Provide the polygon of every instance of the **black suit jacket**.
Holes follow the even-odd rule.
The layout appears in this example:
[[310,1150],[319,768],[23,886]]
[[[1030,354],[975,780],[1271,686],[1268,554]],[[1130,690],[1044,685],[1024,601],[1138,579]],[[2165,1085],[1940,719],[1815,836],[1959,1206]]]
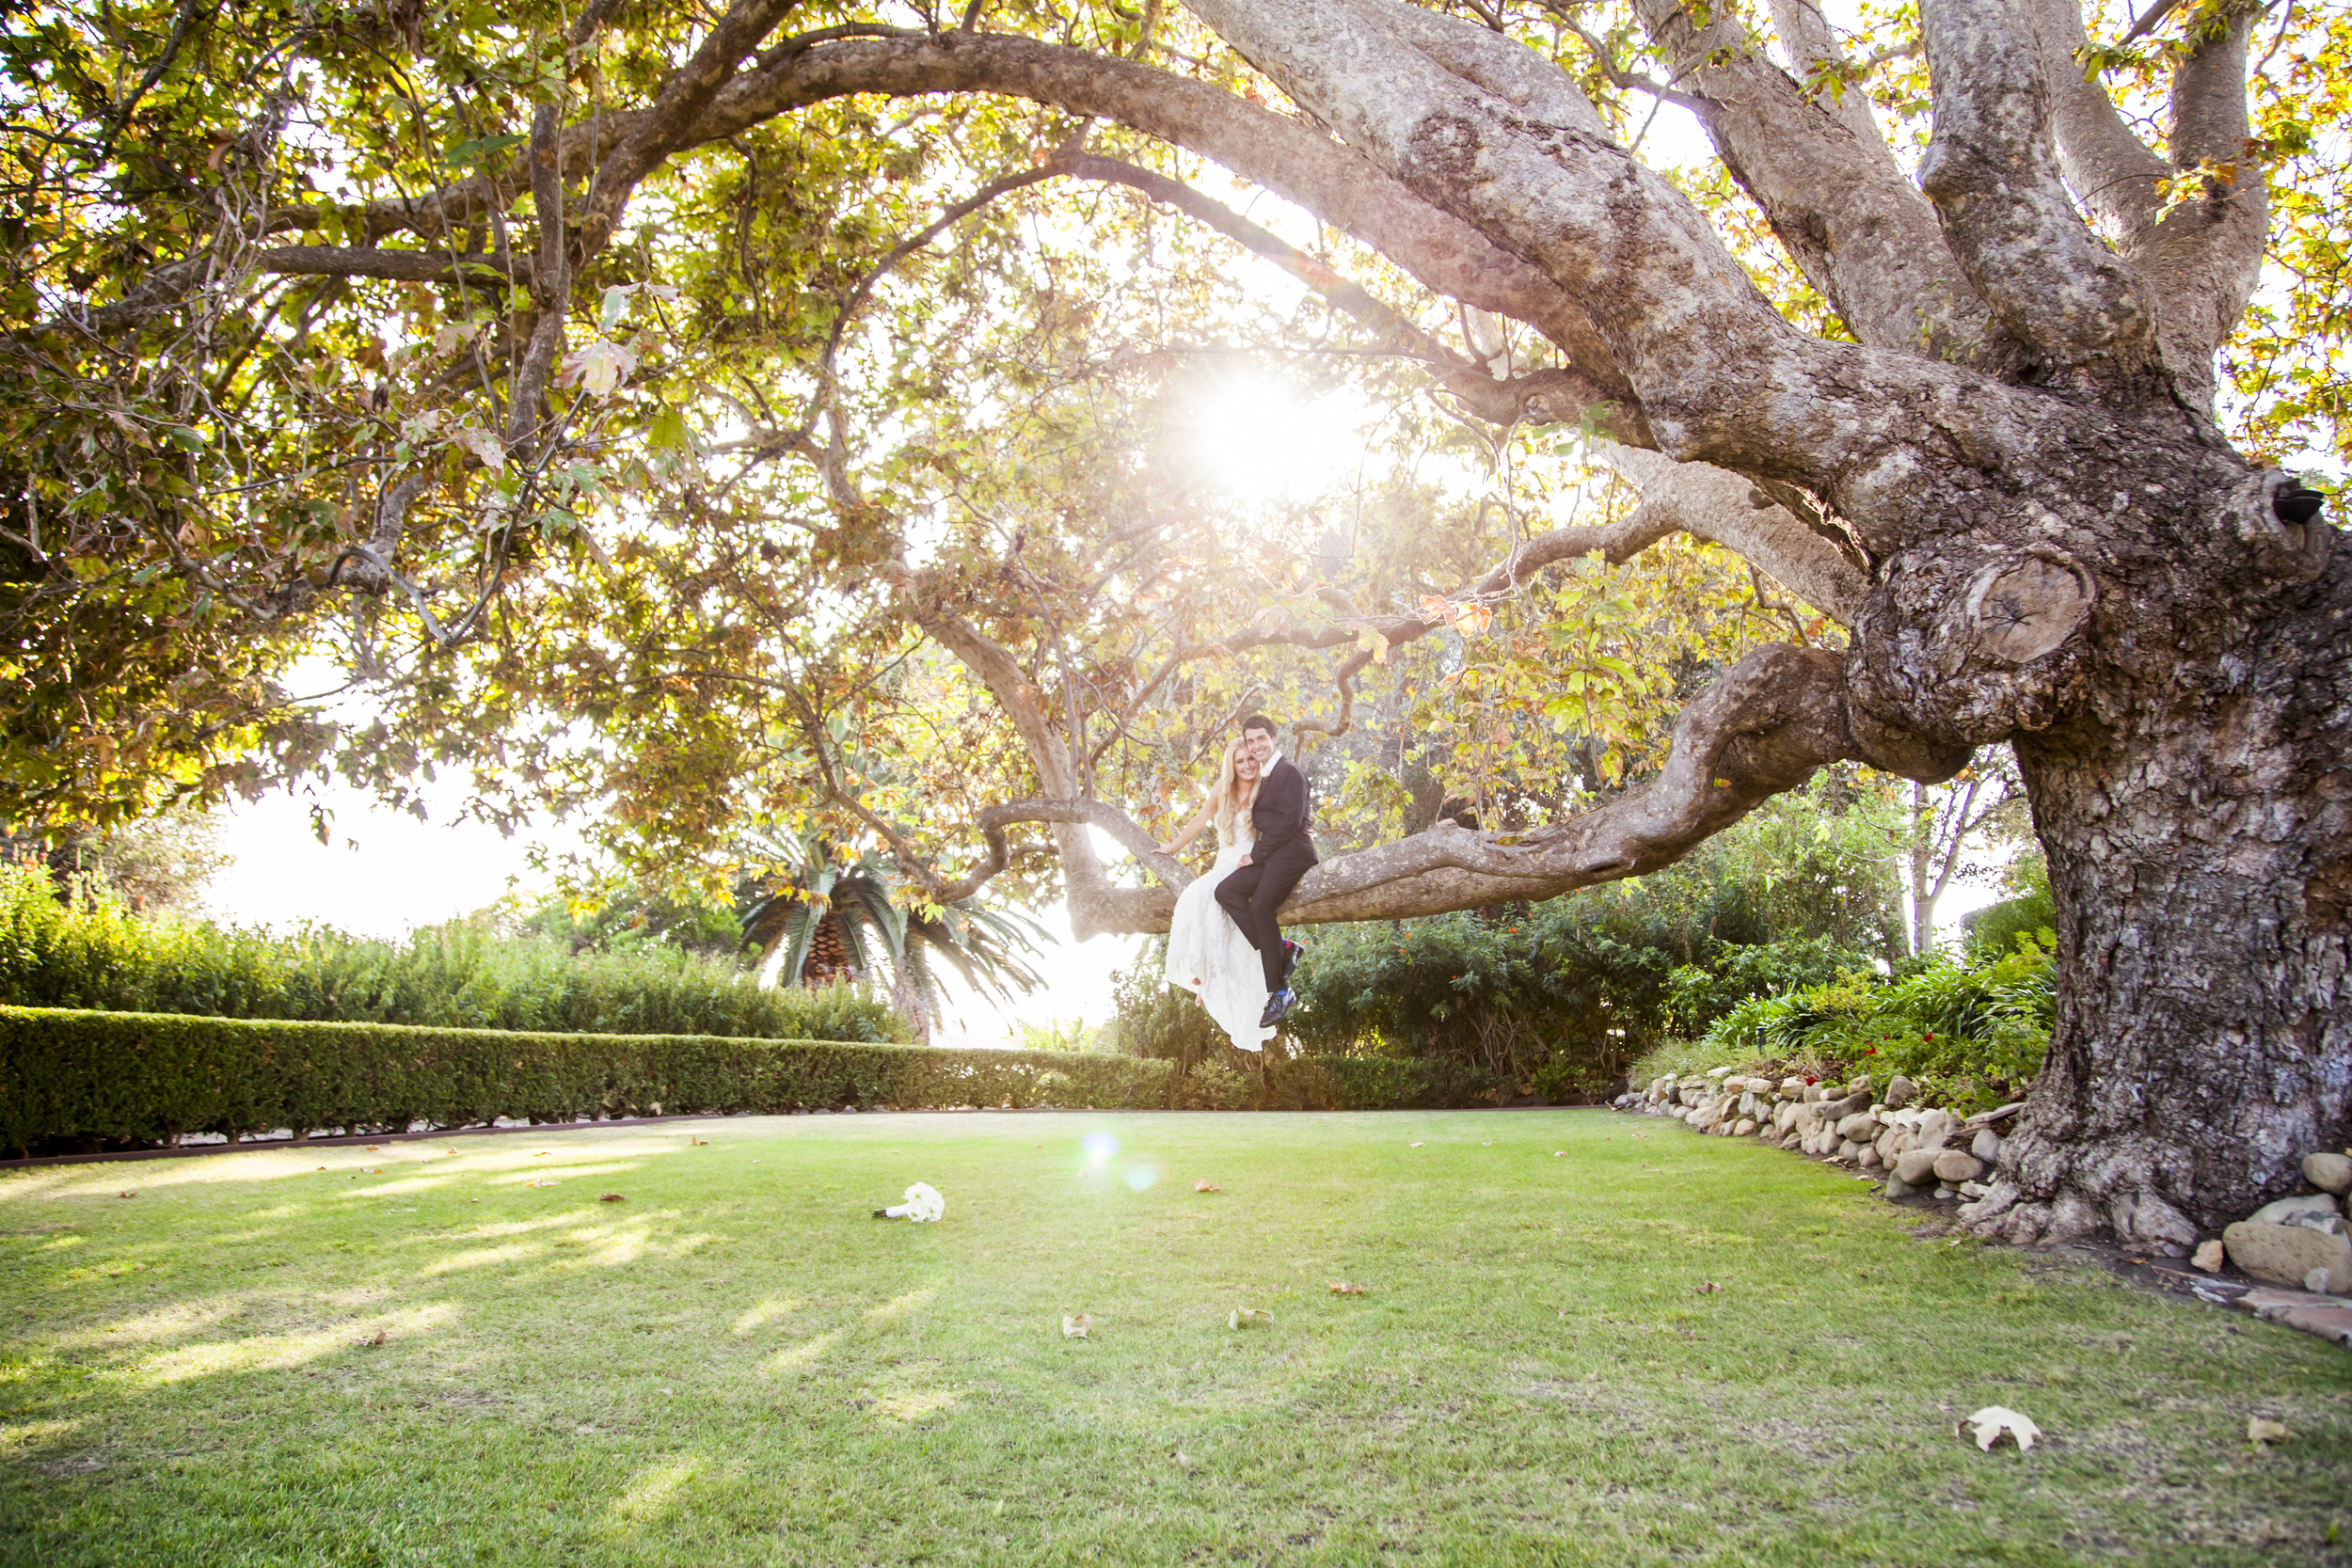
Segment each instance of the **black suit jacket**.
[[1310,790],[1303,773],[1285,758],[1278,758],[1261,783],[1250,815],[1255,844],[1249,858],[1253,863],[1266,864],[1277,851],[1293,843],[1302,846],[1309,863],[1316,861],[1310,832]]

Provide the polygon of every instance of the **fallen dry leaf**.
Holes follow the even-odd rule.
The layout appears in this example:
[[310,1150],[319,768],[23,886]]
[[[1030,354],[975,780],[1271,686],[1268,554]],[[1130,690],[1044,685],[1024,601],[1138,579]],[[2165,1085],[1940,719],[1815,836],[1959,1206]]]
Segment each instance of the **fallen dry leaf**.
[[373,1346],[380,1346],[388,1342],[388,1332],[380,1328],[373,1337],[363,1343]]
[[1181,1467],[1189,1469],[1195,1463],[1184,1451],[1180,1449],[1173,1452],[1173,1462]]
[[1553,1153],[1552,1158],[1565,1158],[1567,1150],[1558,1150]]
[[1327,1281],[1327,1289],[1333,1293],[1347,1295],[1359,1295],[1367,1292],[1367,1287],[1362,1284],[1334,1279]]
[[1489,1148],[1493,1147],[1491,1141],[1482,1141],[1481,1148]]
[[625,1201],[624,1196],[618,1193],[607,1193],[600,1196],[599,1202],[613,1203]]
[[551,1187],[561,1183],[552,1180],[534,1180],[526,1183],[526,1187],[537,1188]]
[[126,1191],[119,1191],[117,1196],[122,1198],[129,1198],[136,1196],[135,1191],[124,1190]]
[[2035,1423],[2018,1412],[2000,1406],[1981,1408],[1965,1419],[1962,1427],[1973,1425],[1976,1429],[1976,1441],[1980,1449],[1990,1451],[2005,1433],[2012,1437],[2021,1451],[2030,1449],[2042,1433]]
[[1695,1289],[1696,1293],[1715,1293],[1724,1291],[1724,1287],[1720,1283],[1710,1280],[1701,1282]]
[[1082,1313],[1063,1316],[1062,1323],[1062,1332],[1065,1338],[1089,1338],[1093,1321],[1090,1315]]
[[1424,1146],[1424,1142],[1421,1141],[1417,1141],[1410,1144],[1408,1147],[1417,1148]]
[[1197,1193],[1211,1193],[1221,1192],[1221,1186],[1203,1178],[1197,1180],[1194,1189]]
[[549,1151],[538,1151],[531,1157],[535,1158],[548,1157]]
[[2257,1417],[2249,1418],[2247,1433],[2248,1441],[2259,1444],[2286,1442],[2291,1436],[2289,1430],[2280,1422]]
[[364,1146],[367,1151],[380,1151],[382,1146]]
[[1234,1329],[1267,1324],[1272,1321],[1272,1315],[1263,1310],[1248,1307],[1236,1307],[1229,1316],[1229,1327]]

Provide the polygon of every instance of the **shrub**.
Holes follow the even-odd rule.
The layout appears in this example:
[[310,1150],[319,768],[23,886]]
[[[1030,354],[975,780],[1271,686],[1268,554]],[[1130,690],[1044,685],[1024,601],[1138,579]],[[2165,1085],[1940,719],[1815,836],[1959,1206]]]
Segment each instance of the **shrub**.
[[1268,1100],[1276,1107],[1322,1110],[1453,1109],[1506,1098],[1511,1089],[1478,1066],[1447,1060],[1308,1054],[1291,1058],[1274,1057],[1267,1064]]
[[1679,1079],[1701,1076],[1718,1067],[1740,1068],[1747,1064],[1746,1056],[1738,1061],[1725,1060],[1721,1047],[1679,1037],[1670,1037],[1661,1041],[1633,1062],[1628,1077],[1633,1085],[1645,1085],[1662,1076],[1674,1076]]
[[1926,1102],[1975,1109],[2016,1093],[2040,1069],[2055,1016],[2051,942],[2037,937],[2022,937],[2015,950],[1996,960],[1970,965],[1941,958],[1915,974],[1888,981],[1850,971],[1832,981],[1746,1000],[1721,1016],[1695,1054],[1713,1057],[1706,1066],[1741,1065],[1762,1057],[1795,1058],[1807,1076],[1833,1077],[1866,1071],[1880,1085],[1899,1072],[1915,1079]]
[[504,1117],[546,1121],[665,1113],[777,1112],[846,1106],[1065,1105],[1091,1108],[1143,1108],[1168,1104],[1171,1073],[1165,1064],[1121,1056],[924,1048],[895,1044],[684,1036],[587,1035],[0,1007],[0,1146],[20,1149],[159,1143],[199,1132],[237,1137],[280,1128],[375,1132],[469,1125]]
[[2054,941],[2057,913],[2045,859],[2038,852],[2026,857],[2010,870],[2007,880],[2016,893],[2011,897],[1971,912],[1963,919],[1965,949],[1971,961],[1995,960],[2017,949],[2019,939],[2037,935]]
[[176,918],[143,919],[108,901],[58,904],[47,877],[0,868],[0,1005],[232,1017],[575,1033],[660,1034],[890,1042],[913,1037],[906,1021],[863,987],[759,990],[752,974],[730,961],[654,947],[575,953],[565,941],[542,935],[501,939],[464,921],[421,929],[404,942],[358,938],[314,927],[285,937]]
[[1843,946],[1828,937],[1806,937],[1768,943],[1726,944],[1716,949],[1707,964],[1679,966],[1670,974],[1664,1009],[1669,1025],[1684,1037],[1701,1037],[1741,1003],[1799,988],[1832,983],[1841,973],[1869,971],[1872,966],[1870,956]]

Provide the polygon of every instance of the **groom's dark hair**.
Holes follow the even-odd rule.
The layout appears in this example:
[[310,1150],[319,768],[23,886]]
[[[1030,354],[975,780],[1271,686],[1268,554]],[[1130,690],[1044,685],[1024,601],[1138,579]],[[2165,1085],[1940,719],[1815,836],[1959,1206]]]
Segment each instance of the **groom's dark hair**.
[[1278,736],[1279,733],[1278,727],[1272,720],[1262,714],[1252,714],[1242,721],[1241,731],[1245,734],[1252,730],[1261,730],[1266,733],[1270,738]]

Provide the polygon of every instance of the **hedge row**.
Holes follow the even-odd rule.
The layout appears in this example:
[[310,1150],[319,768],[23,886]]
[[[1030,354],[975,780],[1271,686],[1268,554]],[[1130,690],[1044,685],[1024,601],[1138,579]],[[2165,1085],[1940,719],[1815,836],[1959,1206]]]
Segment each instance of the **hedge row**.
[[1497,1079],[1482,1068],[1444,1058],[1392,1058],[1310,1054],[1289,1059],[1275,1058],[1266,1063],[1264,1109],[1373,1110],[1457,1108],[1496,1103]]
[[556,1122],[601,1117],[889,1106],[908,1109],[982,1105],[1150,1108],[1171,1102],[1170,1063],[1111,1055],[684,1036],[572,1035],[0,1006],[0,1148],[19,1153],[162,1143],[198,1132],[235,1137],[279,1129],[375,1132],[463,1126],[505,1117]]

